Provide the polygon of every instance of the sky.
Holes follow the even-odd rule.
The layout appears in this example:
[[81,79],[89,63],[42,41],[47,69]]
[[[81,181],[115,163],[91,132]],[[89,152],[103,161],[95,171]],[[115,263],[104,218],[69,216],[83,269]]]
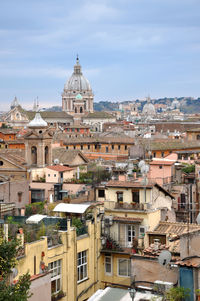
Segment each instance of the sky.
[[0,0],[0,110],[8,110],[13,99],[17,96],[19,103],[26,109],[32,108],[34,100],[38,97],[40,107],[49,107],[53,105],[61,105],[61,96],[65,83],[72,73],[77,53],[79,57],[83,73],[91,84],[95,96],[94,101],[115,101],[132,100],[138,98],[144,99],[148,94],[153,98],[163,97],[200,96],[200,0],[53,0]]

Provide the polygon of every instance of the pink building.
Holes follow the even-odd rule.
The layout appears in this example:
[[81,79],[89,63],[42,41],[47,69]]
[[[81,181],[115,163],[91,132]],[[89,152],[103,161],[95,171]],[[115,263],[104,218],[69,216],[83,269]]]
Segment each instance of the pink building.
[[149,165],[149,169],[148,178],[152,181],[154,181],[160,185],[162,185],[170,183],[172,179],[173,173],[173,168],[175,161],[173,160],[162,159],[158,159],[154,158],[150,163]]

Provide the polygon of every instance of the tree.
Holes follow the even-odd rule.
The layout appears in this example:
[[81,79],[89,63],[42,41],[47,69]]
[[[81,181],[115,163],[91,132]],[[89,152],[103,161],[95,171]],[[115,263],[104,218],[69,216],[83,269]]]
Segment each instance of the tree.
[[20,243],[18,240],[14,239],[10,241],[5,240],[1,234],[0,236],[0,301],[27,301],[28,299],[31,295],[29,289],[30,291],[30,275],[27,273],[19,277],[19,280],[14,283],[10,283],[10,276],[12,272],[12,269],[16,266],[17,262],[17,255],[20,247]]

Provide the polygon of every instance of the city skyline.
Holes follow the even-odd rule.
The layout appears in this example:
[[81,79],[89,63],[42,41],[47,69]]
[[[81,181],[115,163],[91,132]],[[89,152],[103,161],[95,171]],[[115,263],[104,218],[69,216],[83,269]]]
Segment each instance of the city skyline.
[[187,1],[169,0],[158,1],[158,0],[74,1],[73,3],[62,0],[58,2],[47,0],[43,2],[36,0],[28,3],[24,0],[16,1],[9,0],[1,2],[0,21],[0,39],[1,43],[0,58],[0,101],[0,110],[7,110],[16,95],[22,107],[31,108],[37,96],[41,106],[61,105],[61,95],[65,83],[72,73],[77,53],[78,53],[84,74],[91,84],[95,96],[94,101],[107,101],[130,100],[138,98],[145,98],[149,93],[152,98],[163,97],[200,96],[200,85],[199,74],[200,64],[199,60],[200,46],[199,28],[200,24],[200,3],[196,0]]

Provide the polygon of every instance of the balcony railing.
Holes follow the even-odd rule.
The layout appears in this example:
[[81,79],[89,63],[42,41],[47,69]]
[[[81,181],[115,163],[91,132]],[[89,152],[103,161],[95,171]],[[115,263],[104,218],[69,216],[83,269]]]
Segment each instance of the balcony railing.
[[115,208],[113,209],[119,209],[134,210],[144,210],[145,208],[144,209],[144,204],[138,203],[131,203],[121,202],[117,202],[119,203],[115,203]]

